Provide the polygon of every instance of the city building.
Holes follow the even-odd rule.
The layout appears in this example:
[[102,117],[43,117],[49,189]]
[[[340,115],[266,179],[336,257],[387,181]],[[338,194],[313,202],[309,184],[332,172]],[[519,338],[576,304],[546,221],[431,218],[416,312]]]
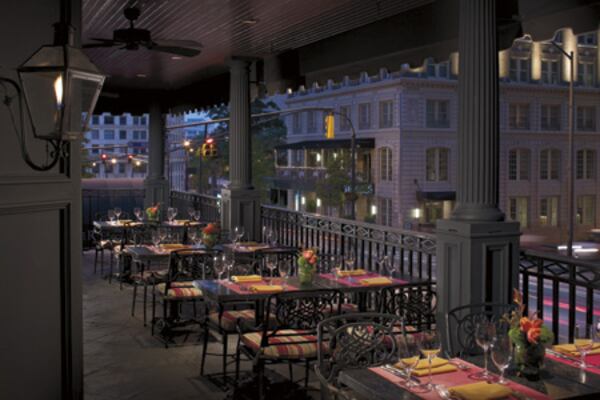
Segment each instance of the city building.
[[[317,84],[288,94],[286,108],[317,107],[331,108],[351,120],[336,115],[335,140],[324,139],[323,111],[305,111],[291,114],[285,119],[288,129],[287,144],[277,149],[277,164],[271,197],[274,203],[294,209],[313,211],[330,215],[344,215],[345,211],[326,207],[317,195],[316,184],[325,177],[327,160],[349,150],[352,126],[357,134],[357,219],[408,228],[432,228],[437,219],[448,218],[454,206],[457,177],[457,124],[459,107],[457,93],[458,57],[454,54],[449,61],[440,63],[429,62],[419,69],[405,69],[391,73],[382,68],[376,77],[363,72],[357,80],[346,78],[340,82],[328,81],[323,87]],[[567,216],[568,80],[568,60],[549,42],[534,42],[527,36],[515,41],[512,48],[500,52],[500,205],[509,219],[518,220],[524,232],[539,232],[556,240],[564,239]],[[555,43],[575,53],[575,174],[576,228],[581,238],[600,223],[598,200],[600,196],[598,155],[600,151],[600,106],[598,32],[575,36],[568,29],[556,33]]]
[[145,178],[147,169],[148,139],[148,114],[134,115],[127,113],[120,115],[114,115],[107,113],[93,115],[90,121],[89,130],[86,134],[83,145],[87,152],[88,173],[92,174],[97,178]]

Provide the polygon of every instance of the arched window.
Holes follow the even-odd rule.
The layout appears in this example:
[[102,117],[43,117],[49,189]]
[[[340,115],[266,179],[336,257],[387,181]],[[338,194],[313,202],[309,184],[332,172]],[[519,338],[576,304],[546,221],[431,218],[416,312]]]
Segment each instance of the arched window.
[[540,153],[540,180],[558,180],[559,178],[560,161],[561,153],[559,149],[543,149]]
[[530,176],[530,149],[513,149],[509,151],[508,172],[509,180],[529,180]]
[[378,150],[379,156],[379,176],[381,181],[391,181],[393,177],[392,158],[392,152],[391,148],[387,147],[383,147]]
[[445,148],[430,148],[426,150],[426,181],[448,181],[449,157],[449,149]]

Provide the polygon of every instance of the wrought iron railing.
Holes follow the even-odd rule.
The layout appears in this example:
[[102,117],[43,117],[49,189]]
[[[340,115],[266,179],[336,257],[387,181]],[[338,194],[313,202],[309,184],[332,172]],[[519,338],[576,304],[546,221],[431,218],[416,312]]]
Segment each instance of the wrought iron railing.
[[562,340],[572,342],[574,338],[574,332],[576,324],[592,324],[596,317],[600,316],[600,309],[595,312],[595,307],[600,301],[598,294],[600,287],[600,263],[581,260],[556,254],[530,250],[522,250],[520,256],[520,270],[523,295],[530,311],[538,311],[540,318],[544,318],[550,325],[555,336],[555,341]]
[[345,219],[324,216],[310,213],[298,212],[279,207],[263,205],[261,209],[261,219],[262,225],[273,229],[280,244],[298,247],[318,247],[322,253],[330,254],[347,255],[353,252],[356,257],[357,264],[369,270],[379,270],[378,260],[387,255],[395,267],[403,274],[429,279],[435,276],[435,265],[436,243],[435,236],[430,234],[403,230],[386,226],[366,223]]
[[190,192],[171,191],[170,200],[171,206],[178,208],[180,215],[186,215],[188,207],[192,207],[200,211],[201,219],[202,221],[211,222],[215,222],[220,220],[220,200],[218,197]]

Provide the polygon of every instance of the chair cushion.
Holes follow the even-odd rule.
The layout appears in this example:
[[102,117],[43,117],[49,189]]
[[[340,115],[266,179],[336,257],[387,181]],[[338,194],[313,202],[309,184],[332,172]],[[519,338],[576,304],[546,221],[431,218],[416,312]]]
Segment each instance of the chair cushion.
[[242,319],[244,322],[253,323],[255,316],[255,311],[251,309],[245,310],[232,310],[224,311],[221,316],[221,320],[219,322],[219,313],[217,312],[210,313],[208,317],[210,321],[219,326],[224,330],[228,332],[236,332],[236,324],[238,319]]
[[109,249],[120,244],[122,242],[118,240],[102,240],[96,245],[100,248],[105,249]]
[[[277,336],[269,337],[269,345],[261,349],[262,333],[258,332],[248,333],[241,336],[241,341],[244,345],[255,353],[260,352],[263,358],[274,359],[312,359],[317,357],[317,337],[313,334],[308,334],[300,330],[281,330],[277,331]],[[280,335],[290,335],[288,336],[278,336]]]
[[[193,286],[192,282],[171,282],[171,285],[167,293],[166,299],[186,299],[197,298],[202,297],[202,291],[199,289]],[[161,283],[157,285],[156,284],[155,288],[159,295],[164,295],[166,287],[166,283]]]
[[359,312],[359,310],[358,305],[351,303],[343,303],[341,307],[342,314],[343,313],[355,313]]
[[[169,270],[163,269],[165,270],[146,270],[142,272],[135,273],[131,275],[132,280],[139,282],[151,282],[149,281],[164,279],[168,271]],[[164,292],[164,286],[163,289]]]

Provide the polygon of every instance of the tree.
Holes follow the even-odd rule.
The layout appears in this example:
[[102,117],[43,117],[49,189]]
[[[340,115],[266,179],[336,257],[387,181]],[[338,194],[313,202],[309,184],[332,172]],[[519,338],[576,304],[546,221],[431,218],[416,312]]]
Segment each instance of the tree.
[[325,163],[326,170],[324,179],[320,179],[317,183],[316,190],[317,197],[321,199],[322,203],[325,207],[335,208],[339,210],[344,204],[345,199],[344,194],[344,190],[346,186],[350,185],[350,178],[348,172],[345,168],[345,165],[349,165],[350,160],[349,155],[345,152],[339,151],[336,157],[331,156],[326,158]]

